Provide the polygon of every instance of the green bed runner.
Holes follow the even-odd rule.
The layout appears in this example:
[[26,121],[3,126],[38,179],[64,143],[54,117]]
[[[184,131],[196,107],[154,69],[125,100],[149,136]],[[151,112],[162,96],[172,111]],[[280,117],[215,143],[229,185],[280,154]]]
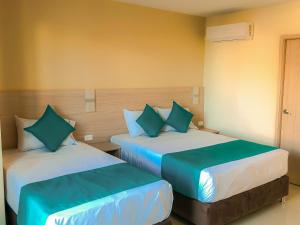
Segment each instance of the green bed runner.
[[278,149],[275,147],[267,146],[241,140],[234,141],[196,149],[167,154],[162,157],[162,177],[172,184],[174,190],[186,196],[194,199],[198,199],[198,193],[200,173],[203,169],[237,160],[239,160]]
[[25,185],[21,190],[20,201],[17,221],[18,225],[44,225],[48,217],[52,214],[86,203],[103,198],[110,195],[141,186],[155,182],[161,179],[148,173],[135,168],[126,163],[121,163],[115,165],[83,172],[63,176],[48,180]]

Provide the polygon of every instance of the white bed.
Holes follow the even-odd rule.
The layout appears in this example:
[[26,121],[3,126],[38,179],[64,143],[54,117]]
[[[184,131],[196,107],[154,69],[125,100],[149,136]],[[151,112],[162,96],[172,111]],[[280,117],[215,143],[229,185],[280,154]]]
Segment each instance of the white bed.
[[[225,199],[240,193],[250,190],[255,187],[268,183],[287,174],[288,166],[288,152],[280,149],[278,150],[269,152],[252,157],[208,168],[201,171],[200,175],[198,192],[198,200],[202,202],[210,203]],[[203,147],[232,141],[237,139],[198,130],[190,129],[187,133],[169,132],[163,132],[158,138],[150,138],[146,136],[131,137],[127,134],[116,135],[111,138],[111,141],[121,146],[121,158],[135,166],[142,168],[160,176],[161,174],[161,161],[164,154],[199,148]]]
[[[171,186],[165,181],[161,180],[153,183],[118,193],[84,205],[53,214],[47,218],[47,225],[73,225],[77,224],[94,225],[96,220],[102,222],[99,224],[126,225],[139,225],[143,224],[148,225],[160,222],[168,218],[170,214],[172,206],[173,198]],[[83,143],[77,145],[64,146],[54,153],[46,151],[42,149],[23,152],[16,150],[7,150],[3,152],[5,177],[6,199],[9,205],[17,215],[18,209],[20,192],[22,187],[27,184],[73,173],[95,169],[123,162],[123,161]]]

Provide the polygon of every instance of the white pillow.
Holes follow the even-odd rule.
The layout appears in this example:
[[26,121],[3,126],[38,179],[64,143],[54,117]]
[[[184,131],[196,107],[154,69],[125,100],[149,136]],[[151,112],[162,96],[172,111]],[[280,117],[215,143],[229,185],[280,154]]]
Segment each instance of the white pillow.
[[[15,116],[17,130],[18,136],[18,149],[22,151],[26,151],[36,149],[44,148],[45,146],[44,144],[33,135],[29,132],[25,131],[24,128],[31,126],[35,123],[37,122],[37,120],[31,119],[26,119]],[[66,146],[69,145],[76,145],[77,143],[71,132],[71,134],[63,141],[62,145]],[[75,127],[76,122],[71,120],[65,119],[66,122],[70,123],[71,126]]]
[[145,133],[143,129],[136,121],[140,116],[143,112],[144,111],[132,111],[125,109],[124,108],[123,113],[124,117],[127,127],[129,134],[132,137],[136,137],[142,135],[146,134]]
[[[169,115],[171,112],[172,108],[159,108],[157,107],[156,109],[160,115],[163,119],[165,122],[169,116]],[[162,129],[162,131],[168,132],[169,131],[175,131],[175,128],[172,127],[168,125],[165,125]],[[193,124],[192,120],[189,126],[189,129],[199,129]],[[191,111],[187,108],[184,108],[188,111]]]

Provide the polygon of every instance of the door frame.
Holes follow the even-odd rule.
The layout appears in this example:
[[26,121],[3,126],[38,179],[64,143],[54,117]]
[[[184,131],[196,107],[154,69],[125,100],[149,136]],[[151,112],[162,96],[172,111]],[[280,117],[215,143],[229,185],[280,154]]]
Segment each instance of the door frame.
[[280,41],[280,52],[279,57],[280,55],[279,62],[279,83],[278,88],[279,86],[278,102],[276,120],[275,140],[275,144],[280,147],[281,143],[281,139],[282,119],[283,101],[284,89],[285,73],[285,69],[286,57],[285,59],[286,53],[287,41],[289,40],[300,39],[300,34],[296,34],[292,35],[285,35],[281,36]]

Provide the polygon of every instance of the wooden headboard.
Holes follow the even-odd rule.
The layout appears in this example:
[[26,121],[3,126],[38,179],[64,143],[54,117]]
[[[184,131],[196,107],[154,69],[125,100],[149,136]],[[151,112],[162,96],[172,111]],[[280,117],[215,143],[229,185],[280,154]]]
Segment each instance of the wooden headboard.
[[123,117],[122,109],[126,108],[132,110],[142,110],[147,103],[153,106],[167,107],[171,107],[173,99],[185,107],[190,108],[194,115],[194,121],[203,120],[203,88],[200,88],[199,100],[199,104],[194,105],[192,100],[193,92],[193,87],[180,87],[178,88],[148,88],[126,89],[100,89],[96,90],[96,112],[90,113],[85,112],[85,90],[69,90],[29,91],[6,91],[0,92],[0,118],[2,126],[2,139],[3,149],[14,148],[17,146],[17,137],[14,116],[15,115],[25,118],[38,118],[43,112],[47,104],[53,105],[58,112],[65,117],[77,121],[75,136],[78,140],[83,140],[84,135],[89,134],[94,134],[94,141],[104,141],[109,140],[112,135],[128,132]]

